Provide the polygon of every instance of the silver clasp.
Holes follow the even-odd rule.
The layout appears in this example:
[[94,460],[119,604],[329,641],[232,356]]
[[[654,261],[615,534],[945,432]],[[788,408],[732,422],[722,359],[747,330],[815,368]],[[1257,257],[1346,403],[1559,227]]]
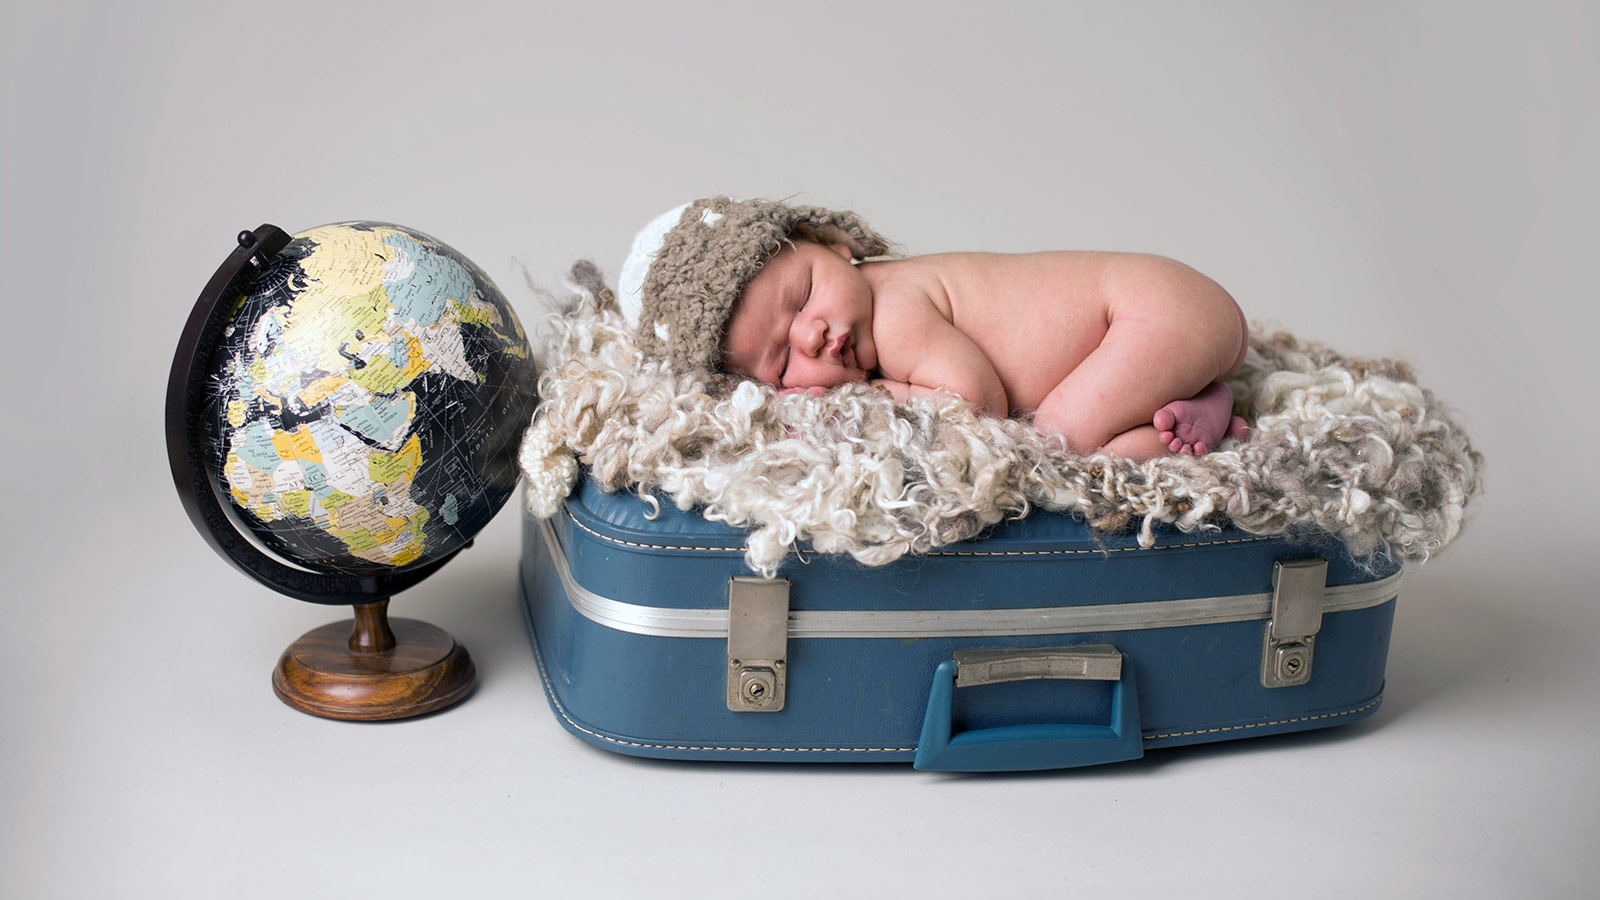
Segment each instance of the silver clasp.
[[781,710],[785,704],[789,597],[788,580],[747,577],[730,578],[728,603],[729,615],[726,690],[727,708],[736,712],[773,712]]
[[1274,591],[1271,618],[1265,630],[1261,674],[1262,686],[1269,688],[1287,687],[1305,684],[1310,679],[1314,641],[1321,624],[1326,586],[1327,562],[1322,558],[1303,559],[1275,563],[1273,578]]

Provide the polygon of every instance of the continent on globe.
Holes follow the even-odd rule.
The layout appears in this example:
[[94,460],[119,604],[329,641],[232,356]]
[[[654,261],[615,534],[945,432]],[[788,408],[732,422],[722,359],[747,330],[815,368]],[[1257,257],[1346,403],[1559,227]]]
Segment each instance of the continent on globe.
[[510,305],[481,270],[446,245],[411,228],[372,222],[351,222],[318,227],[295,236],[240,297],[210,365],[213,390],[207,424],[215,476],[253,534],[277,553],[305,565],[357,575],[392,570],[453,553],[486,524],[516,486],[515,443],[534,406],[534,366],[527,339]]

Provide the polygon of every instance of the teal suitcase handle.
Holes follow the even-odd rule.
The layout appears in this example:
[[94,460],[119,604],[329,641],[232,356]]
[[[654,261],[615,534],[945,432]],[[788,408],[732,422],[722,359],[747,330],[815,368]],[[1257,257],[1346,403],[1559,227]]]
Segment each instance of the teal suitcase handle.
[[[1136,684],[1133,671],[1121,653],[1112,645],[1100,644],[1041,650],[956,652],[955,658],[942,661],[934,672],[920,740],[914,758],[915,769],[970,772],[1043,770],[1101,764],[1140,758],[1143,752]],[[952,734],[952,711],[955,687],[1008,681],[1063,678],[1113,681],[1110,720],[1108,725],[1046,724],[995,727]]]

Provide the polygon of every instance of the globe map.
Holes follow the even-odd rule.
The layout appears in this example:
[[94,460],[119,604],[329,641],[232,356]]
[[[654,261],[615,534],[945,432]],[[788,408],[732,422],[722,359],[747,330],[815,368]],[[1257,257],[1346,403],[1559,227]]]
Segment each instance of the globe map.
[[482,271],[449,247],[418,231],[378,222],[347,222],[304,231],[270,262],[240,299],[210,363],[207,434],[218,490],[231,499],[244,525],[274,553],[313,570],[372,575],[442,558],[466,544],[492,517],[516,486],[516,442],[534,407],[534,361],[523,330],[510,306]]

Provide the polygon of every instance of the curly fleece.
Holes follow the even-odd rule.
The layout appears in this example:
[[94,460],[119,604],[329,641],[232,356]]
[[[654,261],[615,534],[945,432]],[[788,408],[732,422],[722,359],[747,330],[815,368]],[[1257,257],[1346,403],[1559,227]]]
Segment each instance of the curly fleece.
[[580,460],[606,490],[666,495],[681,509],[699,508],[705,518],[748,529],[745,560],[750,570],[771,578],[798,541],[875,566],[979,536],[989,526],[1039,508],[1072,512],[1102,531],[1138,530],[1140,543],[1150,546],[1157,521],[1188,531],[1213,530],[1229,522],[1248,532],[1272,535],[1315,527],[1338,536],[1359,556],[1386,555],[1420,561],[1448,546],[1463,525],[1469,502],[1480,492],[1482,460],[1451,413],[1400,361],[1352,359],[1288,335],[1252,332],[1247,360],[1230,384],[1254,434],[1199,457],[1171,456],[1138,463],[1110,456],[1077,456],[1024,421],[981,417],[957,397],[920,398],[901,405],[869,386],[849,385],[822,396],[778,395],[769,387],[716,374],[674,372],[662,361],[646,361],[623,318],[586,290],[572,312],[554,318],[539,387],[542,401],[520,449],[527,509],[537,517],[553,516],[577,480]]

